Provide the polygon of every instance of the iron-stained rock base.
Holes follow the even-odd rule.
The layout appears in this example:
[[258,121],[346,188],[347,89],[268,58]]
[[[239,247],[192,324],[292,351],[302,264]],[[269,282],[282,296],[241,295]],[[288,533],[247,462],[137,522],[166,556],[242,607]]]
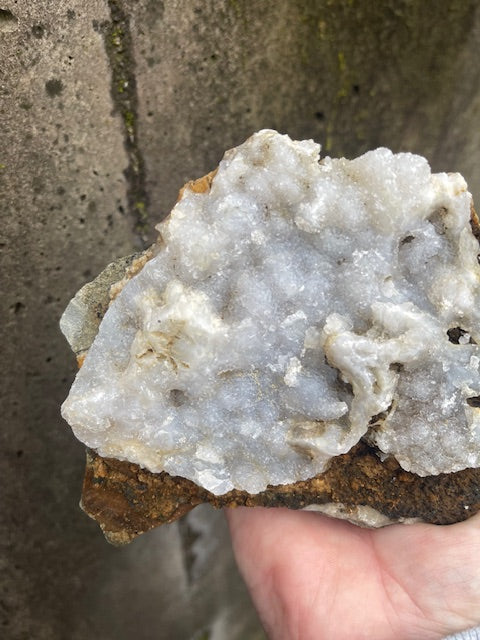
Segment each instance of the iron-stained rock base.
[[200,503],[209,503],[216,508],[244,506],[285,507],[301,509],[313,504],[324,505],[335,503],[339,505],[338,516],[358,522],[357,511],[359,505],[370,507],[383,516],[386,522],[401,522],[412,519],[435,524],[452,524],[466,519],[480,510],[480,469],[468,469],[455,473],[424,477],[405,472],[392,457],[382,462],[373,449],[363,442],[346,454],[335,458],[327,471],[309,480],[289,485],[273,487],[254,495],[234,490],[222,496],[216,496],[184,478],[171,476],[166,473],[154,474],[131,463],[101,457],[91,450],[87,451],[87,463],[81,505],[84,511],[99,523],[108,541],[114,544],[126,544],[138,535],[158,526],[178,519]]

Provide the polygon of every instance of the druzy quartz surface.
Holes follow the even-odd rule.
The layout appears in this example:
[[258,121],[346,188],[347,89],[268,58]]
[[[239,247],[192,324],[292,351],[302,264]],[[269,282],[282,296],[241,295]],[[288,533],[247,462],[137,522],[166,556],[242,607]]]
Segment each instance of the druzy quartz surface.
[[161,237],[142,270],[125,284],[111,304],[61,411],[79,439],[102,455],[135,462],[151,471],[186,477],[219,496],[234,488],[256,493],[270,485],[287,484],[313,477],[324,470],[332,457],[345,453],[363,437],[378,448],[379,456],[394,456],[404,469],[422,476],[480,466],[480,326],[479,247],[470,225],[472,201],[460,174],[432,174],[425,158],[380,148],[351,161],[320,157],[320,146],[311,141],[297,141],[266,129],[225,154],[208,192],[198,194],[187,188],[168,218],[157,227]]

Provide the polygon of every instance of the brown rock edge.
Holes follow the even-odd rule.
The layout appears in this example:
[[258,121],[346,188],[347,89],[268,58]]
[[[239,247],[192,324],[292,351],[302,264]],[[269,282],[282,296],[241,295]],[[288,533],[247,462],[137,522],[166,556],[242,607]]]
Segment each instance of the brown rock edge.
[[171,476],[165,472],[154,474],[134,464],[100,456],[91,450],[87,450],[87,462],[81,506],[88,515],[97,521],[109,542],[119,545],[128,543],[136,536],[162,524],[173,522],[201,503],[210,503],[214,508],[245,506],[284,507],[300,509],[312,504],[341,503],[344,507],[346,516],[351,508],[353,514],[359,505],[369,506],[394,521],[413,517],[432,524],[450,524],[464,520],[480,511],[480,469],[467,469],[454,473],[423,477],[404,471],[393,458],[381,461],[373,448],[362,441],[348,453],[333,459],[327,471],[308,480],[288,485],[270,486],[264,491],[254,495],[235,490],[221,496],[216,496],[184,478]]

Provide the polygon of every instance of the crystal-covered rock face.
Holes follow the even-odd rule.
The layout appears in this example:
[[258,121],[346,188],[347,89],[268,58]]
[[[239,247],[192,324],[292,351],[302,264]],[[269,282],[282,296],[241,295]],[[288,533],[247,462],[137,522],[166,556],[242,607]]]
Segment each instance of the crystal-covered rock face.
[[311,141],[295,142],[273,131],[262,131],[226,154],[207,194],[186,190],[168,218],[157,227],[161,234],[156,254],[124,287],[109,308],[62,410],[80,440],[104,456],[130,460],[152,471],[184,476],[218,495],[235,488],[255,493],[271,485],[292,483],[319,474],[332,457],[346,452],[365,435],[383,453],[393,455],[405,469],[424,476],[480,466],[480,349],[478,244],[470,228],[471,197],[460,174],[432,174],[425,158],[378,149],[351,161],[326,158],[319,162],[319,146]]

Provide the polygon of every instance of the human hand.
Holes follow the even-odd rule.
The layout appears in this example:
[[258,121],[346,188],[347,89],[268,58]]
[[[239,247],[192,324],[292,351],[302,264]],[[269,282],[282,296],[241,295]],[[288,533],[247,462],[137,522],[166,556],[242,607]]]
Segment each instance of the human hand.
[[388,526],[377,530],[363,529],[343,521],[328,518],[317,513],[293,511],[287,509],[238,508],[226,510],[237,561],[269,638],[277,640],[435,640],[480,624],[480,513],[464,522],[448,526],[421,524]]

